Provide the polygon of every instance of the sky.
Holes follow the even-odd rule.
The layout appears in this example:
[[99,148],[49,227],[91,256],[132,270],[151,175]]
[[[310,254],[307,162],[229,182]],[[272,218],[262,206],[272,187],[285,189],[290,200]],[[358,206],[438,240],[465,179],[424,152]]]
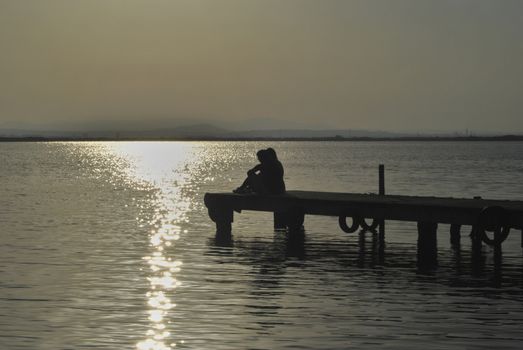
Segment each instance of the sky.
[[462,131],[523,133],[523,1],[517,0],[141,0],[0,0],[0,128],[58,129],[127,128],[158,128],[180,124],[207,122],[220,126],[256,127],[260,123],[274,128],[353,129],[400,131]]

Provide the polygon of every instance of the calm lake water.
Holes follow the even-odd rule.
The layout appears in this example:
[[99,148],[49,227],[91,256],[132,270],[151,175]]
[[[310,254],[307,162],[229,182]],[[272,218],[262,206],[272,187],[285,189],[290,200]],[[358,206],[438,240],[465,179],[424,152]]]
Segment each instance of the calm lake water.
[[449,243],[448,225],[438,225],[439,268],[431,271],[419,271],[416,264],[416,223],[387,222],[385,254],[379,254],[373,234],[344,234],[338,227],[337,218],[306,217],[306,240],[299,245],[289,244],[284,233],[272,231],[272,214],[247,212],[235,216],[232,245],[222,247],[214,241],[214,225],[209,219],[202,199],[205,192],[230,190],[242,183],[246,170],[255,164],[255,150],[271,146],[276,149],[285,168],[288,189],[354,192],[377,192],[378,164],[386,164],[386,193],[523,200],[523,142],[246,142],[97,142],[93,143],[0,143],[0,349],[351,349],[521,349],[523,345],[523,259],[519,232],[512,231],[504,245],[502,262],[496,262],[491,248],[484,246],[478,265],[472,253],[467,227],[463,228],[461,249],[453,249]]

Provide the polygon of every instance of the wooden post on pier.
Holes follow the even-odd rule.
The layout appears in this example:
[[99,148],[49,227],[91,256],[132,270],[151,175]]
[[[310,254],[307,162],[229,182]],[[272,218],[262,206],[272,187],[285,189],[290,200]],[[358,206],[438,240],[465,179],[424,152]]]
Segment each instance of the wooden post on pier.
[[286,227],[286,225],[285,214],[281,212],[274,212],[273,215],[274,228],[275,230],[280,229],[285,229]]
[[457,224],[451,224],[450,229],[450,241],[452,245],[458,246],[460,243],[460,235],[461,225]]
[[298,207],[294,207],[285,213],[285,220],[287,228],[288,228],[289,234],[294,235],[302,233],[304,230],[304,219],[305,215],[303,210]]
[[290,233],[294,233],[303,230],[304,216],[303,211],[299,208],[294,208],[285,212],[274,212],[273,216],[274,224],[274,229],[288,229]]
[[385,165],[381,164],[379,166],[379,195],[385,195],[385,188],[384,171],[384,166]]
[[418,232],[418,266],[433,266],[437,264],[437,223],[429,222],[417,222]]
[[[385,193],[385,186],[384,169],[384,165],[380,163],[379,168],[379,195],[384,197]],[[384,219],[380,219],[379,224],[379,241],[382,246],[383,246],[385,233],[385,223]]]
[[216,223],[216,238],[222,240],[227,240],[231,238],[231,234],[233,218],[233,211],[231,208],[214,206],[208,208],[209,215],[211,219]]
[[471,231],[470,236],[472,243],[472,250],[475,251],[481,251],[482,247],[482,241],[478,234],[475,226],[473,224]]

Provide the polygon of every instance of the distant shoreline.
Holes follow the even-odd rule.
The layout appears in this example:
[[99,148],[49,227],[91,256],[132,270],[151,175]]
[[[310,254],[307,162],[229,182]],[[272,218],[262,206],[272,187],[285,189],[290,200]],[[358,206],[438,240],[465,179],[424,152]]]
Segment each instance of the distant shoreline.
[[156,138],[134,138],[96,137],[41,137],[37,136],[31,137],[4,137],[0,136],[0,142],[98,142],[103,142],[148,141],[238,141],[246,142],[244,141],[338,141],[336,142],[355,141],[523,141],[523,135],[503,135],[499,136],[458,136],[454,137],[444,136],[440,137],[434,136],[385,137],[292,137],[248,137],[243,138],[239,137],[235,138],[225,137],[188,137]]

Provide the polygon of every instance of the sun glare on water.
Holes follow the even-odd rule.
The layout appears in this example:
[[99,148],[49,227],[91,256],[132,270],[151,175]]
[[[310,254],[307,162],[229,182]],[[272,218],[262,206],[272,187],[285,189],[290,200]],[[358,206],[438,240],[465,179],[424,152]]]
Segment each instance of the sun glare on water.
[[184,342],[172,333],[171,314],[176,305],[173,301],[176,288],[181,284],[176,277],[182,266],[182,261],[176,259],[172,248],[183,233],[180,224],[186,220],[185,214],[190,204],[182,195],[181,190],[186,180],[187,172],[185,168],[192,155],[193,145],[188,143],[138,142],[116,143],[109,146],[116,154],[128,160],[130,165],[129,169],[130,175],[139,181],[144,181],[158,190],[154,201],[156,209],[153,218],[143,224],[151,228],[149,235],[149,253],[142,258],[148,266],[149,272],[147,279],[149,284],[149,290],[145,296],[148,309],[147,318],[149,326],[144,339],[136,344],[136,348],[140,350],[166,350],[173,349],[177,342]]

